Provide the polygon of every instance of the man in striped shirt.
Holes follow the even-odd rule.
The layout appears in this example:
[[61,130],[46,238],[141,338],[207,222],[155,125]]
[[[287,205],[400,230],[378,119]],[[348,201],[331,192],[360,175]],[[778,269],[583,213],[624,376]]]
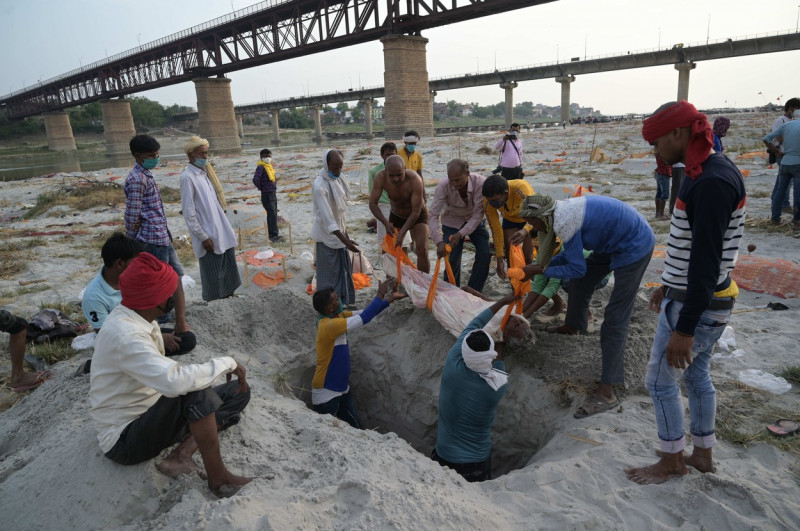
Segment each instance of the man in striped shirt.
[[[730,274],[734,267],[744,227],[746,194],[742,176],[734,164],[721,153],[712,153],[712,130],[705,116],[685,100],[662,105],[643,125],[643,137],[667,163],[685,162],[686,169],[671,222],[667,256],[662,277],[663,289],[656,289],[649,306],[660,314],[646,377],[646,385],[654,402],[660,447],[660,459],[655,465],[625,470],[630,479],[641,484],[661,483],[688,473],[687,464],[702,472],[713,472],[712,448],[715,443],[715,392],[710,375],[710,361],[713,347],[729,320],[738,289]],[[688,396],[693,453],[685,458],[684,410],[678,383],[684,381]]]

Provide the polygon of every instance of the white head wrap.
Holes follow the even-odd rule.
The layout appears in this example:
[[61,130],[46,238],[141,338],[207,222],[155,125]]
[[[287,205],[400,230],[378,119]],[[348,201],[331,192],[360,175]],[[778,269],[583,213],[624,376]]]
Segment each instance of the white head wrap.
[[345,212],[347,209],[347,202],[350,198],[351,192],[342,170],[338,178],[334,179],[329,176],[328,155],[333,149],[326,151],[323,156],[323,166],[319,174],[324,180],[328,182],[330,190],[338,209]]
[[419,142],[420,138],[417,136],[412,136],[404,136],[402,140],[403,140],[404,143],[414,143]]
[[204,146],[209,148],[209,142],[207,140],[195,135],[190,137],[185,145],[184,150],[187,155],[199,147]]
[[[227,204],[223,189],[219,180],[215,172],[214,168],[211,164],[207,164],[203,169],[208,177],[215,191],[219,203],[223,210],[223,211],[227,211]],[[196,135],[190,137],[184,147],[184,151],[188,155],[197,148],[202,146],[209,147],[209,141]]]
[[467,367],[485,380],[492,389],[496,391],[506,384],[508,379],[507,373],[499,370],[492,367],[492,361],[498,356],[494,348],[494,342],[490,335],[486,334],[490,342],[489,350],[477,352],[471,349],[467,343],[469,336],[477,332],[486,333],[482,330],[472,330],[464,339],[461,346],[462,356]]

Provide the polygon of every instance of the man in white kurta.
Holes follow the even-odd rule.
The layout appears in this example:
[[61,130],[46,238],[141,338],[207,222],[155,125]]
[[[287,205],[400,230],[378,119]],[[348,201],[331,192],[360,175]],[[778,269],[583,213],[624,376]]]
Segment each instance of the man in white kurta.
[[[231,296],[241,284],[241,280],[236,262],[235,249],[237,242],[236,236],[227,218],[209,175],[210,168],[207,164],[208,146],[200,142],[199,145],[186,152],[190,163],[183,172],[180,180],[182,212],[191,236],[193,250],[199,261],[202,287],[202,296],[205,301],[214,300]],[[192,143],[186,149],[192,148]]]

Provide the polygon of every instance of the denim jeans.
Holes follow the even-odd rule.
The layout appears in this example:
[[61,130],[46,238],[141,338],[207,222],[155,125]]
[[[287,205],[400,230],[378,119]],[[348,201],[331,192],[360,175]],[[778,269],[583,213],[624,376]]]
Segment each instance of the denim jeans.
[[715,443],[715,389],[711,381],[710,366],[713,347],[723,332],[731,314],[731,310],[706,310],[702,315],[694,333],[694,344],[692,348],[692,363],[684,370],[670,366],[667,361],[666,348],[678,319],[683,303],[669,299],[664,299],[646,373],[645,385],[650,392],[654,405],[661,450],[670,453],[680,452],[685,448],[684,423],[684,409],[680,397],[679,380],[683,380],[688,397],[690,413],[690,430],[695,448],[711,448]]
[[[775,202],[780,181],[779,177],[780,169],[782,162],[782,157],[777,157],[777,163],[779,171],[776,177],[775,182],[771,196],[772,202]],[[790,193],[787,193],[782,204],[782,208],[790,207]]]
[[269,238],[271,241],[279,238],[279,232],[277,210],[277,201],[276,192],[262,192],[261,198],[262,204],[266,212],[268,231]]
[[360,420],[356,412],[352,392],[348,392],[332,399],[322,404],[312,405],[312,409],[316,412],[322,414],[329,414],[345,421],[353,427],[357,429],[362,429]]
[[[602,357],[602,369],[601,382],[605,384],[624,384],[624,354],[631,315],[640,284],[652,256],[652,248],[636,262],[614,270],[615,283],[604,313],[604,319],[601,326],[600,337]],[[591,298],[596,287],[610,271],[610,256],[594,252],[586,259],[587,272],[582,279],[571,279],[569,284],[567,314],[565,320],[566,325],[576,330],[586,330],[588,326],[588,311]]]
[[779,221],[781,216],[781,210],[784,202],[788,197],[788,191],[790,184],[793,184],[794,202],[792,222],[800,222],[800,203],[798,200],[798,194],[800,194],[800,164],[788,165],[783,164],[779,169],[778,178],[771,205],[771,219],[774,221]]
[[661,200],[665,201],[669,200],[670,196],[670,185],[671,177],[669,176],[660,174],[656,172],[654,175],[656,182],[657,186],[655,198],[657,200]]
[[153,255],[161,261],[170,265],[178,275],[179,281],[183,277],[184,273],[182,265],[172,244],[165,246],[142,242],[144,243],[145,251]]
[[[489,235],[485,225],[485,221],[481,221],[474,231],[468,236],[475,247],[475,256],[472,270],[467,286],[480,292],[484,287],[490,268]],[[460,276],[461,258],[464,241],[463,237],[456,246],[452,248],[449,259],[453,272],[457,286],[460,286]],[[443,241],[448,242],[451,235],[457,233],[459,229],[442,225]],[[443,279],[447,281],[446,270]]]

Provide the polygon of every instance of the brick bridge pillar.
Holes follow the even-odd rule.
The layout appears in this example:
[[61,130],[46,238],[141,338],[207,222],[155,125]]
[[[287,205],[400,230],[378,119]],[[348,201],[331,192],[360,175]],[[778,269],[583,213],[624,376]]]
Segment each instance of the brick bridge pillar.
[[49,149],[53,151],[73,151],[77,149],[70,122],[68,113],[64,111],[57,111],[43,114],[47,140]]
[[130,141],[136,134],[129,101],[124,99],[115,99],[113,100],[104,100],[100,102],[104,131],[104,136],[106,151],[109,155],[131,154],[129,145]]
[[231,94],[230,79],[224,78],[198,78],[193,80],[196,89],[200,136],[208,140],[212,152],[241,152],[241,143],[238,132],[238,126]]
[[384,111],[385,127],[385,138],[390,139],[401,138],[406,130],[415,130],[423,137],[430,137],[434,136],[433,115],[426,62],[426,46],[428,39],[419,36],[397,35],[387,35],[381,39],[384,51],[384,75],[385,97]]

